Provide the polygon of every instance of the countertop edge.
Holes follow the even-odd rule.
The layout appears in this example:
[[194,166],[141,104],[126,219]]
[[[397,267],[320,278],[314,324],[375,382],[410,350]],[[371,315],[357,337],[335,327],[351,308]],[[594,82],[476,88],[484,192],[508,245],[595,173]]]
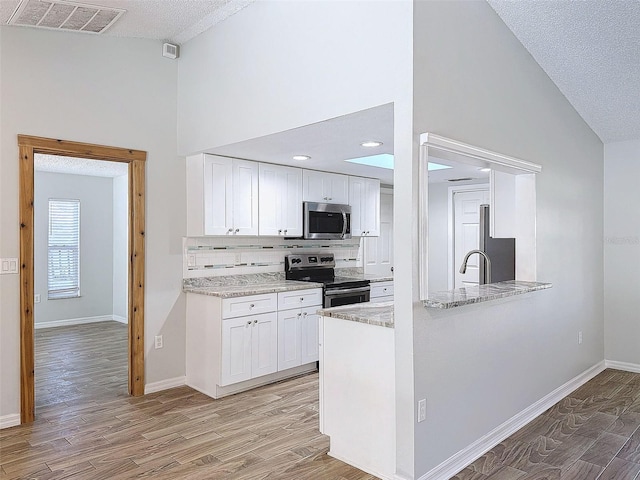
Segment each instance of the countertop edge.
[[225,298],[231,298],[254,295],[266,294],[320,288],[324,287],[321,283],[288,281],[292,283],[286,285],[270,286],[263,286],[259,284],[255,285],[244,285],[236,291],[223,291],[222,289],[229,287],[199,287],[187,286],[183,287],[183,292],[188,293]]
[[[464,299],[447,301],[431,299],[424,300],[423,304],[425,308],[433,308],[442,310],[449,309],[486,302],[503,298],[521,295],[551,288],[554,284],[543,282],[527,282],[512,281],[508,282],[500,282],[486,286],[474,287],[479,290],[483,287],[489,287],[490,285],[505,286],[510,286],[512,289],[485,293],[478,291],[476,295]],[[435,292],[433,294],[454,295],[464,289],[458,289],[444,292]]]

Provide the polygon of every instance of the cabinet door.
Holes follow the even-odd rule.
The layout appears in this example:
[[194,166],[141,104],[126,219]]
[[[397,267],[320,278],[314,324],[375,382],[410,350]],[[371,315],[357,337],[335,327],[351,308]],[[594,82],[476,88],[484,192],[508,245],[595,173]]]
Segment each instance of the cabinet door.
[[352,208],[351,217],[351,227],[352,235],[357,236],[378,236],[380,227],[380,187],[379,180],[359,177],[349,177],[349,204]]
[[260,163],[259,168],[259,235],[272,236],[279,235],[279,230],[283,229],[279,225],[279,190],[278,167],[274,165]]
[[319,317],[317,313],[318,307],[311,307],[302,309],[301,322],[301,349],[300,364],[303,365],[309,363],[314,362],[319,360]]
[[252,378],[276,372],[278,368],[278,347],[277,316],[276,312],[249,317],[252,319],[251,332],[251,376]]
[[247,380],[252,377],[252,341],[253,317],[241,317],[222,321],[221,376],[220,386],[227,385]]
[[286,167],[267,164],[260,164],[259,199],[259,234],[274,236],[302,236],[302,170],[294,167]]
[[304,201],[327,203],[349,204],[349,193],[348,176],[344,175],[308,170],[303,170],[303,197]]
[[297,168],[287,167],[281,167],[280,186],[280,205],[279,209],[281,216],[280,223],[284,236],[295,237],[303,236],[302,192],[302,170]]
[[301,328],[302,325],[301,320],[302,314],[299,308],[294,310],[278,311],[278,371],[283,370],[301,365],[301,353],[302,349],[301,344],[302,335]]
[[237,235],[258,235],[258,192],[259,164],[255,162],[239,160],[234,159],[232,164],[233,188],[233,233]]
[[232,159],[210,155],[205,155],[203,169],[204,225],[204,235],[224,235],[232,233],[233,223],[232,224],[233,206],[232,186],[233,180]]

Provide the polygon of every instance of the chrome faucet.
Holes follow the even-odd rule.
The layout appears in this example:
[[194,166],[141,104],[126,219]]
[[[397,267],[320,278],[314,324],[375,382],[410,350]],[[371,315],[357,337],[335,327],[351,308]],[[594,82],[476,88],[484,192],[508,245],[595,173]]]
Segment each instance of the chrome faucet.
[[476,249],[477,250],[472,250],[467,253],[463,260],[462,265],[459,271],[462,274],[466,273],[468,259],[472,254],[477,253],[484,257],[486,264],[486,273],[485,275],[487,284],[491,283],[491,261],[488,255],[484,252]]

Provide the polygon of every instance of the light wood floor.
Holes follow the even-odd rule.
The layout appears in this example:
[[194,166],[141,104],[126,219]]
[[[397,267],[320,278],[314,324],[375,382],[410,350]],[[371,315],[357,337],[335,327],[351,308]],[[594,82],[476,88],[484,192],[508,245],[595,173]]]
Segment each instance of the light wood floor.
[[609,370],[603,372],[586,384],[578,389],[512,436],[501,443],[453,478],[461,480],[640,480],[640,374]]
[[[44,398],[37,402],[37,420],[33,424],[0,430],[0,479],[127,479],[145,477],[164,479],[230,479],[371,480],[375,478],[328,456],[328,439],[318,432],[318,377],[315,373],[218,400],[213,400],[187,387],[183,387],[135,398],[126,396],[126,343],[119,353],[96,355],[101,341],[114,350],[119,327],[126,334],[126,327],[116,324],[98,325],[41,330],[37,332],[36,346],[39,363],[36,382],[37,392]],[[607,369],[455,476],[454,480],[640,480],[640,375]],[[47,352],[45,345],[55,346],[62,358],[55,361],[52,348]],[[76,335],[82,328],[94,333],[87,335]],[[91,378],[99,386],[94,390],[91,385]],[[114,330],[107,335],[101,327]]]
[[[376,478],[328,456],[328,438],[318,432],[318,374],[303,376],[222,399],[214,400],[187,387],[181,387],[136,398],[126,396],[126,327],[109,322],[75,327],[62,327],[37,331],[36,345],[37,355],[36,389],[37,400],[36,421],[32,424],[0,430],[0,479],[126,479],[148,477],[163,479],[283,479],[370,480]],[[124,343],[124,349],[115,346]]]

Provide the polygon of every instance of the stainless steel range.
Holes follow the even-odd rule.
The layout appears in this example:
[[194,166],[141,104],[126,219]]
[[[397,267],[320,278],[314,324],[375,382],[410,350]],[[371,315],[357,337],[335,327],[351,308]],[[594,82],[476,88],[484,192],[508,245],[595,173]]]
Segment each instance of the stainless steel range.
[[368,302],[370,298],[370,280],[360,280],[352,278],[335,276],[335,259],[333,253],[311,254],[304,254],[292,254],[285,256],[285,279],[292,280],[314,282],[323,284],[324,299],[323,304],[324,308],[357,303]]

